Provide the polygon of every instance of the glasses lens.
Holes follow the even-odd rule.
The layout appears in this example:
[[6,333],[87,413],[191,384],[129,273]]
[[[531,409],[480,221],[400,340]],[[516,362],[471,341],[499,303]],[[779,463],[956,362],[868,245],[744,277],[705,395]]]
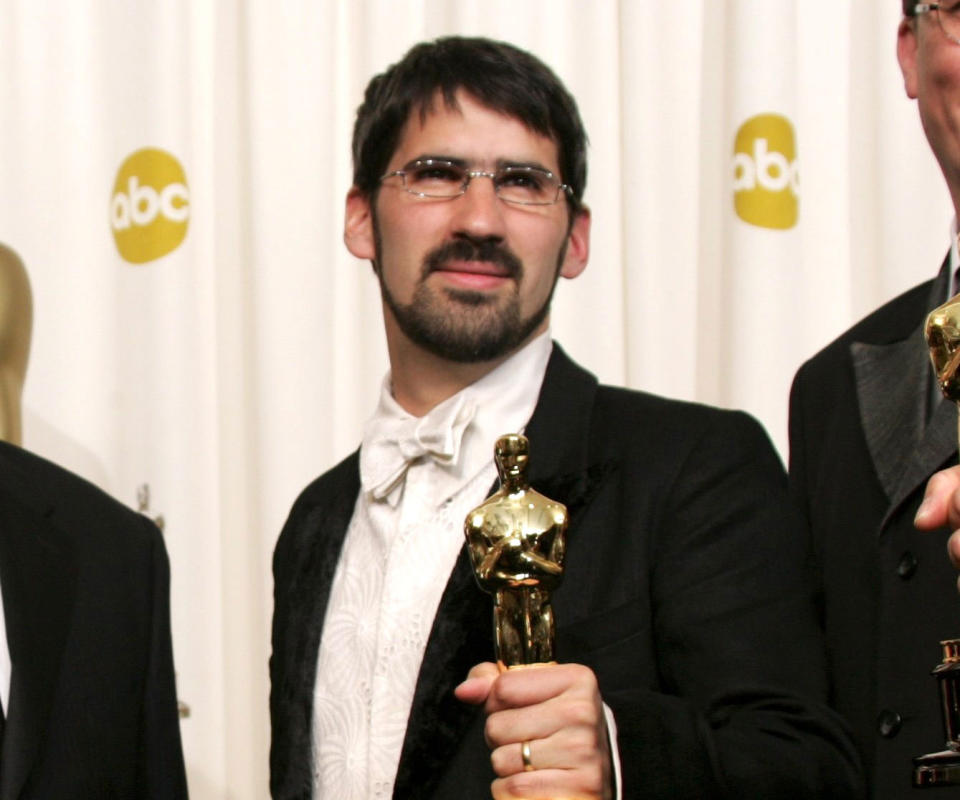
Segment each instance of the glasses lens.
[[940,5],[936,13],[943,31],[953,42],[960,43],[960,0],[951,0]]
[[403,170],[404,176],[404,185],[407,191],[421,196],[442,198],[455,196],[461,194],[465,178],[465,171],[462,167],[449,162],[434,160],[425,160],[412,163]]
[[556,201],[560,184],[559,180],[551,173],[537,168],[529,167],[507,167],[498,171],[495,181],[497,192],[500,198],[505,201],[521,204],[536,205],[551,204]]

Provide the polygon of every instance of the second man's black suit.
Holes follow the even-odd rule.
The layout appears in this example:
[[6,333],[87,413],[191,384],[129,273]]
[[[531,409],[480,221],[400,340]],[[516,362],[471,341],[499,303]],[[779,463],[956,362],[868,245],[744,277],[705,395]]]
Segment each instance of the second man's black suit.
[[926,314],[947,298],[949,276],[946,263],[937,280],[921,284],[875,311],[802,366],[795,379],[790,404],[790,486],[810,525],[820,581],[819,597],[828,650],[831,704],[850,721],[873,797],[886,800],[912,795],[912,757],[943,749],[944,741],[936,684],[929,671],[940,659],[939,640],[960,636],[960,600],[956,592],[956,576],[945,555],[946,530],[918,533],[912,522],[931,474],[957,461],[957,408],[936,393],[923,331]]
[[182,800],[187,795],[172,662],[169,610],[169,566],[160,533],[146,517],[129,510],[80,478],[19,448],[0,442],[0,586],[12,671],[9,700],[0,751],[0,800]]

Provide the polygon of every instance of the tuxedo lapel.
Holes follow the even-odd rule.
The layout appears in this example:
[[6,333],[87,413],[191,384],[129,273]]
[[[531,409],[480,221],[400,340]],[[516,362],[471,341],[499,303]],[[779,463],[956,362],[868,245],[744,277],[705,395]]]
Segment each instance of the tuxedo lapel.
[[[492,660],[493,650],[491,601],[476,585],[470,560],[465,547],[461,552],[444,592],[427,644],[419,672],[394,786],[394,798],[430,797],[452,756],[463,744],[471,724],[482,711],[457,700],[453,693],[455,686],[465,679],[470,668],[479,662]],[[484,747],[482,738],[477,737],[478,749]]]
[[894,502],[911,453],[915,452],[923,437],[928,399],[930,392],[930,366],[920,327],[911,336],[899,342],[881,345],[852,343],[851,352],[856,379],[857,395],[862,428],[878,478],[889,500]]
[[[477,587],[468,553],[464,546],[448,582],[436,616],[421,665],[394,788],[394,798],[429,797],[454,753],[462,746],[471,724],[483,712],[459,702],[452,692],[476,663],[493,660],[492,600]],[[587,425],[597,380],[575,365],[555,343],[537,405],[525,432],[531,442],[530,484],[543,494],[567,504],[570,517],[569,539],[576,526],[576,513],[589,495],[590,472],[587,468]],[[478,730],[475,746],[484,763],[490,762]]]
[[950,459],[956,460],[958,428],[958,410],[956,404],[942,400],[938,404],[919,444],[905,454],[905,466],[892,497],[891,505],[881,524],[881,531],[903,503],[919,488],[925,483],[934,472],[948,465]]
[[550,495],[551,486],[558,482],[568,487],[582,478],[588,465],[589,435],[588,422],[595,397],[597,382],[593,376],[573,363],[555,342],[535,411],[525,431],[530,443],[530,462],[529,477],[531,485],[545,495],[566,502],[563,498]]
[[[927,311],[940,305],[947,295],[950,274],[948,257],[932,285],[925,309],[917,315],[916,326],[906,338],[886,344],[853,343],[851,349],[862,428],[879,481],[890,502],[880,530],[902,505],[934,472],[945,464],[957,448],[957,412],[954,404],[943,402],[935,392],[928,351],[922,334]],[[933,414],[927,414],[932,402]]]
[[544,495],[565,504],[568,513],[567,546],[580,535],[580,523],[583,511],[615,466],[610,463],[593,461],[591,457],[590,427],[597,388],[596,378],[573,362],[558,345],[554,343],[554,349],[535,412],[526,430],[530,445],[529,481],[531,486]]
[[11,689],[0,758],[0,800],[16,800],[36,759],[43,737],[57,685],[75,597],[75,573],[72,554],[57,541],[59,537],[48,520],[8,498],[0,502],[0,574],[6,630],[12,665]]
[[355,452],[331,477],[334,482],[319,495],[330,500],[309,505],[302,517],[289,521],[281,536],[285,548],[276,552],[274,566],[277,585],[287,587],[282,597],[278,596],[274,616],[274,650],[271,660],[271,712],[274,736],[271,748],[271,773],[282,778],[282,782],[271,785],[274,798],[302,798],[312,796],[312,723],[317,663],[323,622],[337,564],[359,489],[359,458]]

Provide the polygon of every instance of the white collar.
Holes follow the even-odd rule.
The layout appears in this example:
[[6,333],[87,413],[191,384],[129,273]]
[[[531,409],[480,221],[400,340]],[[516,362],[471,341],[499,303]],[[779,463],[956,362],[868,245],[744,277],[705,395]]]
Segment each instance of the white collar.
[[[436,406],[421,418],[422,424],[429,425],[443,418],[454,419],[453,409],[466,405],[474,407],[472,418],[464,430],[456,458],[441,466],[446,474],[444,492],[454,491],[470,480],[491,461],[495,440],[505,433],[522,432],[535,408],[552,348],[552,341],[548,330],[530,342],[484,376]],[[385,429],[415,417],[401,407],[391,394],[391,373],[384,378],[376,411],[366,425],[360,455],[361,486],[364,491],[371,491],[371,466],[369,460],[377,451],[377,441]],[[396,497],[391,496],[391,503],[396,503]]]

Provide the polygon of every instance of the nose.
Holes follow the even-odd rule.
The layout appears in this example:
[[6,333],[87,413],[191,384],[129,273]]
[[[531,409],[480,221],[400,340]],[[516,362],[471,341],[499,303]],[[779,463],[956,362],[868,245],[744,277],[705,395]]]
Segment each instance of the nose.
[[488,172],[472,172],[465,193],[452,201],[455,207],[454,224],[455,232],[464,233],[476,238],[501,238],[505,235],[504,203],[497,197],[493,180]]

